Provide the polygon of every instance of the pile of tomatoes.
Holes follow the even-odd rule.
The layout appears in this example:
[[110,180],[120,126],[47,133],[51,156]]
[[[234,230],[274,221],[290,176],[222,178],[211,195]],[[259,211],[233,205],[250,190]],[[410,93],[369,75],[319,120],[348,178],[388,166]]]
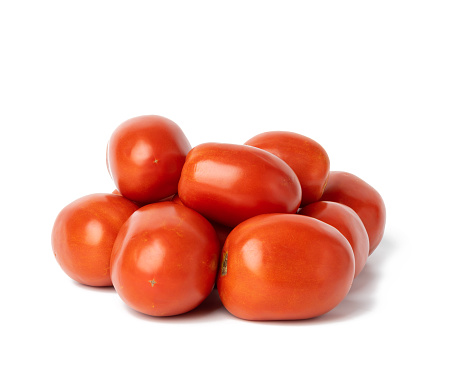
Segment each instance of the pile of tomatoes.
[[107,167],[116,186],[115,192],[89,195],[70,203],[57,216],[52,232],[52,245],[55,258],[68,276],[81,283],[92,286],[113,286],[124,302],[136,311],[155,316],[170,316],[188,312],[203,302],[216,285],[223,305],[232,315],[249,320],[274,320],[305,319],[321,315],[333,309],[348,293],[355,277],[362,271],[368,258],[382,239],[385,223],[385,206],[379,193],[363,180],[349,173],[331,170],[327,152],[316,141],[296,133],[277,131],[259,134],[241,145],[217,143],[204,143],[193,148],[178,125],[166,118],[152,115],[133,118],[120,125],[111,135],[107,148]]

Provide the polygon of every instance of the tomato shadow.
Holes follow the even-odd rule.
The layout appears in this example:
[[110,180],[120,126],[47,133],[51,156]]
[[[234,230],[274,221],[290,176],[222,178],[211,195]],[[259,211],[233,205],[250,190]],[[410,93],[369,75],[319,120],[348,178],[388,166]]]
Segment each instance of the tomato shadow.
[[92,292],[103,293],[116,293],[116,292],[113,286],[91,286],[83,284],[80,283],[74,280],[72,280],[73,284],[77,287],[84,290]]
[[197,307],[189,312],[174,316],[156,317],[147,315],[134,310],[125,304],[123,304],[125,310],[134,317],[147,321],[158,322],[164,324],[198,323],[205,322],[210,322],[224,319],[226,310],[221,301],[217,289],[214,289],[206,299]]
[[310,319],[289,321],[260,321],[261,324],[280,325],[317,325],[350,320],[373,311],[376,301],[376,294],[380,282],[383,278],[385,264],[388,259],[395,254],[398,247],[398,244],[394,238],[387,235],[383,239],[379,246],[370,257],[366,265],[362,271],[354,281],[349,293],[339,305],[329,312],[321,316]]

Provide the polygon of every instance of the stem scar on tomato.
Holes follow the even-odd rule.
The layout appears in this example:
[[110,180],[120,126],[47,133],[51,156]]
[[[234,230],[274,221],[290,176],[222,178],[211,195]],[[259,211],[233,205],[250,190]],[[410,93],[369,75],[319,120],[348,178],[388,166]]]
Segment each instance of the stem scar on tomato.
[[150,283],[153,288],[156,283],[157,283],[154,279],[154,278],[151,280],[149,280],[149,284]]
[[225,276],[227,273],[227,266],[228,256],[228,252],[224,252],[223,255],[222,259],[221,272],[221,276]]

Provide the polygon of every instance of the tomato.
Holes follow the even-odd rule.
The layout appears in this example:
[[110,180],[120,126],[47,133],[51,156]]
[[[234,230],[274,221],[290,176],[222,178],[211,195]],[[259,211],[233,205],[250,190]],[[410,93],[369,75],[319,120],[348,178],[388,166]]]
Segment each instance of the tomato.
[[347,206],[336,202],[319,201],[310,204],[298,211],[298,214],[313,217],[333,226],[341,232],[349,242],[353,250],[355,261],[355,278],[361,272],[367,260],[369,251],[369,241],[367,232],[361,220],[354,210]]
[[54,224],[51,237],[53,251],[56,259],[68,276],[80,283],[92,286],[111,286],[110,269],[110,257],[114,242],[121,226],[138,207],[133,203],[119,195],[105,194],[93,194],[81,198],[69,204],[59,213]]
[[327,182],[330,166],[330,161],[327,153],[321,145],[315,141],[305,136],[296,133],[284,131],[272,131],[257,135],[246,142],[245,144],[263,149],[277,156],[286,162],[295,172],[302,188],[302,206],[311,203],[320,199]]
[[346,172],[338,171],[331,171],[329,180],[321,200],[337,202],[351,207],[358,215],[362,221],[367,231],[369,239],[369,255],[374,251],[382,239],[384,233],[386,217],[386,211],[383,199],[379,193],[370,185],[355,175]]
[[107,151],[107,160],[109,171],[119,192],[125,197],[142,205],[151,203],[170,196],[176,193],[181,170],[187,154],[191,147],[186,137],[178,125],[166,118],[154,115],[149,115],[130,119],[121,124],[113,133],[109,141]]
[[209,295],[214,285],[219,258],[219,243],[213,228],[204,217],[187,207],[171,202],[161,202],[145,206],[135,212],[120,230],[112,252],[111,265],[111,274],[114,287],[122,299],[129,307],[146,314],[156,316],[169,316],[184,313],[196,307]]
[[217,279],[217,286],[221,300],[228,311],[239,318],[250,320],[287,320],[311,318],[328,312],[341,302],[350,289],[354,275],[354,258],[351,246],[344,236],[334,227],[314,218],[295,214],[266,214],[251,218],[235,227],[228,237],[223,250],[219,273]]
[[184,204],[200,213],[209,219],[227,226],[233,227],[243,221],[255,215],[277,212],[286,213],[295,213],[300,204],[302,192],[296,174],[283,160],[265,151],[251,146],[213,143],[206,143],[195,147],[189,152],[181,174],[181,178],[178,187],[178,194]]

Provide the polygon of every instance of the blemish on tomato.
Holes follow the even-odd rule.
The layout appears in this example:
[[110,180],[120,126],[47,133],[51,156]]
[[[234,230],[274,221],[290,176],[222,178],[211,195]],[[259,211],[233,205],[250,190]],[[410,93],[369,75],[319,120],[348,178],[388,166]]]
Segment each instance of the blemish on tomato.
[[151,285],[153,288],[154,286],[157,282],[153,279],[148,281]]
[[221,276],[225,276],[227,273],[227,266],[228,256],[228,252],[224,252],[222,256],[221,274]]

